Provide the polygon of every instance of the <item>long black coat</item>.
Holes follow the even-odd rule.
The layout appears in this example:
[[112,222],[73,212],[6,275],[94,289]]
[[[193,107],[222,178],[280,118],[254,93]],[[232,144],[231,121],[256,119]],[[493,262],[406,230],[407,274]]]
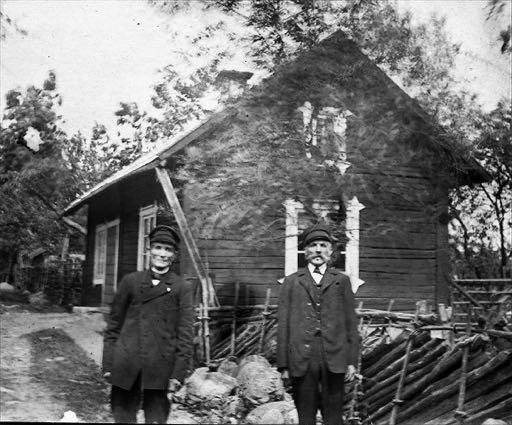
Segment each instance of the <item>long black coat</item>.
[[111,373],[112,384],[125,389],[130,389],[141,371],[143,389],[168,389],[169,379],[174,378],[182,381],[188,372],[192,355],[193,339],[193,320],[194,316],[192,292],[192,286],[173,273],[167,273],[157,286],[152,285],[150,271],[130,273],[122,279],[111,306],[110,320],[105,331],[103,357],[103,371]]
[[308,269],[304,268],[293,274],[286,277],[281,288],[278,310],[277,359],[278,368],[288,368],[291,377],[301,377],[306,373],[311,355],[311,346],[316,335],[321,335],[325,357],[328,369],[334,373],[345,373],[347,365],[356,365],[359,347],[359,335],[357,329],[357,321],[355,311],[355,303],[349,277],[336,269],[328,268],[321,281],[321,289],[317,291],[314,281]]

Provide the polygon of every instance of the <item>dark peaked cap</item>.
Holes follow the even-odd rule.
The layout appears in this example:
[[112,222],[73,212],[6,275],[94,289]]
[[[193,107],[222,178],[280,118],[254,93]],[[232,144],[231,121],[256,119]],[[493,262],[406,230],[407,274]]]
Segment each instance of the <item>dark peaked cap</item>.
[[157,242],[169,244],[177,248],[180,242],[180,238],[176,230],[169,226],[165,225],[158,225],[150,232],[149,237],[150,243],[154,243]]
[[310,242],[317,240],[323,240],[331,242],[333,241],[333,239],[328,226],[324,224],[316,224],[304,230],[302,234],[302,245],[303,247],[307,246]]

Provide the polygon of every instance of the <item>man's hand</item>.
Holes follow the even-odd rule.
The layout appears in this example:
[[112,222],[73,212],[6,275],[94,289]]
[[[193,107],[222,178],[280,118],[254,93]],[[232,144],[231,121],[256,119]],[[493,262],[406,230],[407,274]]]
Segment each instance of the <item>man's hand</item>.
[[169,386],[168,391],[172,392],[176,392],[181,386],[181,385],[180,381],[174,378],[171,378],[169,382]]
[[110,384],[111,384],[111,372],[106,372],[103,374],[103,378]]
[[356,373],[356,369],[354,365],[348,365],[346,369],[345,377],[345,381],[347,382],[351,382],[354,378]]

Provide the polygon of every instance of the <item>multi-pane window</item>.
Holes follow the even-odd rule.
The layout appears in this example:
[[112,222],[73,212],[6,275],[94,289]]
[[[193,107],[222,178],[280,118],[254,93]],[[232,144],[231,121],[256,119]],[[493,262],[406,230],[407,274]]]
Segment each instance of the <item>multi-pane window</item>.
[[103,284],[105,280],[106,268],[106,260],[107,238],[107,229],[105,225],[101,225],[96,227],[95,235],[94,266],[94,273],[93,280],[94,284]]
[[157,209],[156,205],[151,205],[140,209],[139,216],[139,225],[138,256],[137,269],[139,271],[148,269],[150,264],[150,258],[149,251],[150,247],[149,238],[149,234],[156,225]]

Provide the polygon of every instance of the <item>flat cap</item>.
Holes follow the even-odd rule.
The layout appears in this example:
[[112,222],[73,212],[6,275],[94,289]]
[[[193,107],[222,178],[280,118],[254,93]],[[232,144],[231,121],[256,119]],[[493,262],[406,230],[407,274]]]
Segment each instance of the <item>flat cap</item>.
[[150,243],[154,243],[157,242],[169,244],[177,248],[178,248],[180,242],[180,238],[176,230],[170,226],[164,225],[158,225],[150,232],[149,237]]
[[332,242],[333,240],[329,227],[326,224],[318,223],[304,230],[302,234],[302,246],[304,247],[313,241],[318,240],[323,240],[327,241]]

